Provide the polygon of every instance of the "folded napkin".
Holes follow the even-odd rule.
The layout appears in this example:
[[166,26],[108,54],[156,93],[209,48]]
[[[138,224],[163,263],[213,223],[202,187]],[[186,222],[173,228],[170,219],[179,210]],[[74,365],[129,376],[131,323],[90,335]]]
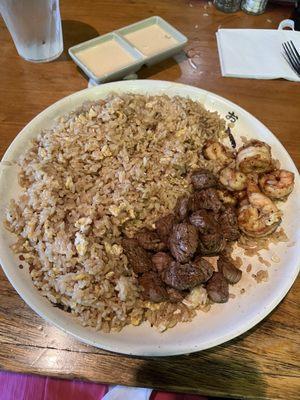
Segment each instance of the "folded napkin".
[[117,385],[109,390],[109,392],[104,396],[102,400],[149,400],[151,395],[152,389],[142,388],[132,387],[128,387]]
[[260,79],[272,79],[283,78],[292,81],[300,81],[300,79],[292,69],[282,55],[282,43],[291,39],[300,54],[300,32],[284,30],[248,29],[219,29],[216,34],[220,61],[222,76],[229,77],[249,78]]

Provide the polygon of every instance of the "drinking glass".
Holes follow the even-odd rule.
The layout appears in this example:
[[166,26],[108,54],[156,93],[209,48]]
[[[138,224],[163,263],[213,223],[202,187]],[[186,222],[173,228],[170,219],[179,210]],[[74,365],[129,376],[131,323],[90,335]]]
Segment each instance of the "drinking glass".
[[241,0],[214,0],[214,3],[215,7],[221,11],[229,13],[232,13],[237,11],[241,8],[240,7]]
[[59,6],[59,0],[0,0],[0,12],[13,39],[16,49],[21,57],[28,61],[35,62],[46,62],[57,58],[63,52],[63,44],[61,20]]

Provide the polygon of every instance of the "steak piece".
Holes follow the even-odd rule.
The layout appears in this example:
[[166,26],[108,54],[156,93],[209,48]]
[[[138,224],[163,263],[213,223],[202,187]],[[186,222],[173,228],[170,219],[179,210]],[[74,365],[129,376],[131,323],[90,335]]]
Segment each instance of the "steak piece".
[[204,234],[206,235],[200,235],[199,241],[198,250],[201,255],[216,255],[223,251],[224,250],[226,245],[226,241],[222,234],[218,232],[214,232],[216,233]]
[[162,276],[162,280],[169,286],[175,289],[180,290],[185,290],[193,287],[198,285],[201,281],[203,276],[201,270],[197,267],[189,263],[185,264],[181,264],[174,261],[167,269],[163,271]]
[[195,190],[200,190],[216,186],[218,182],[215,176],[209,171],[205,169],[201,169],[194,171],[191,176],[191,178],[192,184]]
[[213,268],[206,260],[198,258],[195,262],[191,263],[182,264],[174,262],[166,269],[162,273],[162,280],[169,286],[178,290],[184,290],[192,288],[198,285],[207,281],[211,277],[213,273]]
[[189,205],[189,209],[193,212],[203,209],[211,210],[215,213],[219,212],[220,211],[222,207],[222,203],[219,198],[217,190],[213,188],[208,188],[195,193],[190,197]]
[[201,257],[198,256],[192,263],[192,265],[200,269],[203,275],[201,283],[207,282],[212,276],[214,272],[214,269],[210,262]]
[[170,265],[174,260],[168,253],[162,252],[158,252],[152,256],[152,262],[154,266],[157,270],[160,273]]
[[220,226],[221,231],[224,237],[227,241],[233,241],[237,240],[240,236],[240,231],[238,225],[237,216],[234,208],[232,207],[227,207],[224,212],[221,213],[218,219]]
[[187,196],[182,196],[178,198],[175,208],[175,214],[178,216],[179,220],[179,221],[183,221],[188,215],[189,211],[189,197]]
[[166,249],[166,246],[164,242],[162,242],[157,232],[149,230],[150,229],[143,229],[145,230],[139,232],[136,234],[136,238],[140,246],[144,248],[145,250],[156,251],[160,251]]
[[171,252],[174,258],[179,262],[186,262],[190,260],[193,256],[197,249],[198,245],[198,234],[196,229],[193,225],[186,223],[181,223],[174,226],[172,233],[169,239],[169,244]]
[[242,276],[242,271],[235,267],[235,266],[227,257],[221,256],[220,256],[217,262],[218,270],[222,273],[225,278],[230,284],[234,284],[240,281],[240,280]]
[[156,228],[158,235],[161,240],[167,244],[168,242],[169,237],[172,231],[173,227],[176,222],[176,218],[174,214],[169,214],[165,216],[156,221]]
[[149,300],[153,302],[161,302],[168,299],[168,295],[166,290],[158,274],[152,271],[144,273],[142,276],[141,275],[138,279],[140,285],[143,289],[142,296],[145,300]]
[[229,295],[229,288],[228,283],[221,272],[214,272],[213,275],[206,285],[206,288],[208,296],[213,302],[218,303],[224,303],[228,301]]
[[166,289],[168,294],[169,300],[170,302],[174,303],[181,302],[185,297],[186,293],[170,287],[167,287]]
[[196,211],[191,215],[189,219],[190,223],[196,227],[201,234],[215,233],[217,229],[217,224],[212,213],[211,213],[206,210],[202,209],[197,211]]
[[126,238],[122,240],[122,245],[124,252],[128,259],[130,265],[135,273],[140,274],[149,271],[153,268],[151,257],[139,244],[135,239]]

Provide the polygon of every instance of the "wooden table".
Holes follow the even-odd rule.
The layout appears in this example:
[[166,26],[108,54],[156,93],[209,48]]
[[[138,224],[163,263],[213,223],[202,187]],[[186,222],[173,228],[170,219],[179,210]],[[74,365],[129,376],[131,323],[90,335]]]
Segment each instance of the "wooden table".
[[[299,130],[300,112],[300,84],[281,80],[273,81],[221,78],[215,36],[217,28],[277,28],[279,22],[291,15],[291,9],[283,6],[270,6],[267,12],[260,16],[249,16],[243,13],[223,14],[205,1],[165,0],[61,0],[61,8],[66,52],[57,61],[47,64],[34,64],[23,61],[17,54],[4,24],[0,21],[1,56],[0,61],[0,157],[23,126],[47,106],[66,95],[87,87],[87,81],[67,55],[66,49],[74,44],[153,15],[160,15],[181,30],[189,39],[187,50],[197,68],[193,68],[188,58],[182,55],[175,61],[171,59],[149,69],[145,68],[139,74],[140,78],[158,79],[182,82],[212,91],[241,105],[270,128],[288,150],[296,163],[300,166],[300,134]],[[173,391],[195,393],[236,398],[259,399],[299,399],[300,388],[299,361],[299,298],[300,286],[298,281],[278,308],[261,323],[243,336],[215,348],[188,356],[168,358],[132,358],[109,353],[83,344],[43,321],[22,301],[0,271],[0,368],[14,371],[129,385],[153,387]]]

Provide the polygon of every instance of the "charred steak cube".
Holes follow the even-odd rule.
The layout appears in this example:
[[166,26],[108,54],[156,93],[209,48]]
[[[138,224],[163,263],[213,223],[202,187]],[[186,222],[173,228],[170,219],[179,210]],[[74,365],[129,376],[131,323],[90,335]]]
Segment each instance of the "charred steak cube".
[[190,197],[189,206],[191,212],[197,211],[201,209],[204,209],[211,210],[215,213],[216,213],[221,210],[222,206],[222,203],[219,198],[217,190],[213,188],[208,188],[195,193]]
[[206,282],[210,279],[213,274],[214,270],[212,265],[208,261],[203,258],[198,256],[192,263],[193,266],[195,266],[201,270],[202,274],[201,284]]
[[206,281],[212,275],[213,271],[212,267],[208,267],[208,262],[203,259],[201,263],[199,260],[197,262],[191,263],[182,264],[174,262],[166,269],[162,273],[162,280],[169,286],[174,288],[178,290],[184,290],[192,288]]
[[190,260],[196,252],[198,245],[198,234],[196,229],[193,225],[186,223],[182,223],[174,226],[172,233],[169,239],[170,250],[173,256],[177,261],[182,262],[186,262]]
[[191,176],[191,178],[192,184],[195,190],[200,190],[213,187],[217,185],[217,180],[215,176],[209,171],[205,169],[201,169],[194,171]]
[[174,225],[176,224],[177,220],[174,214],[169,214],[165,216],[156,221],[156,228],[158,235],[163,242],[167,244],[168,242],[169,237],[172,231]]
[[152,256],[152,263],[159,273],[161,272],[169,266],[174,260],[168,253],[162,252],[158,252]]
[[206,288],[208,296],[213,302],[218,303],[224,303],[228,301],[229,295],[229,288],[228,283],[225,278],[221,272],[214,272],[212,277],[211,278],[207,283]]
[[167,248],[164,242],[162,242],[157,232],[146,229],[142,230],[144,231],[141,231],[136,234],[136,238],[140,246],[144,248],[145,250],[154,251],[161,251]]
[[152,271],[144,273],[142,276],[141,275],[138,279],[140,285],[143,289],[142,293],[142,297],[146,300],[149,300],[153,302],[161,302],[168,299],[168,295],[163,283],[160,278],[158,274]]
[[240,231],[238,226],[237,215],[235,209],[232,207],[227,207],[224,212],[221,213],[218,219],[223,235],[227,241],[233,241],[237,240],[240,236]]
[[231,284],[235,284],[235,283],[239,282],[242,276],[242,271],[235,267],[235,266],[232,261],[227,258],[228,257],[220,256],[217,262],[218,269],[224,276],[227,281]]
[[124,252],[127,257],[129,264],[132,268],[135,273],[140,274],[152,270],[153,266],[152,264],[151,257],[139,244],[135,239],[126,238],[122,240],[122,245]]
[[208,255],[206,256],[216,255],[224,250],[226,245],[226,241],[222,234],[218,232],[213,233],[204,235],[200,235],[198,248],[198,252],[202,255]]
[[187,217],[189,212],[189,197],[187,196],[182,196],[178,198],[175,208],[175,213],[180,221],[184,221]]
[[205,234],[214,233],[216,232],[218,226],[213,214],[206,210],[202,209],[192,213],[189,219],[190,223],[196,227],[201,234]]

